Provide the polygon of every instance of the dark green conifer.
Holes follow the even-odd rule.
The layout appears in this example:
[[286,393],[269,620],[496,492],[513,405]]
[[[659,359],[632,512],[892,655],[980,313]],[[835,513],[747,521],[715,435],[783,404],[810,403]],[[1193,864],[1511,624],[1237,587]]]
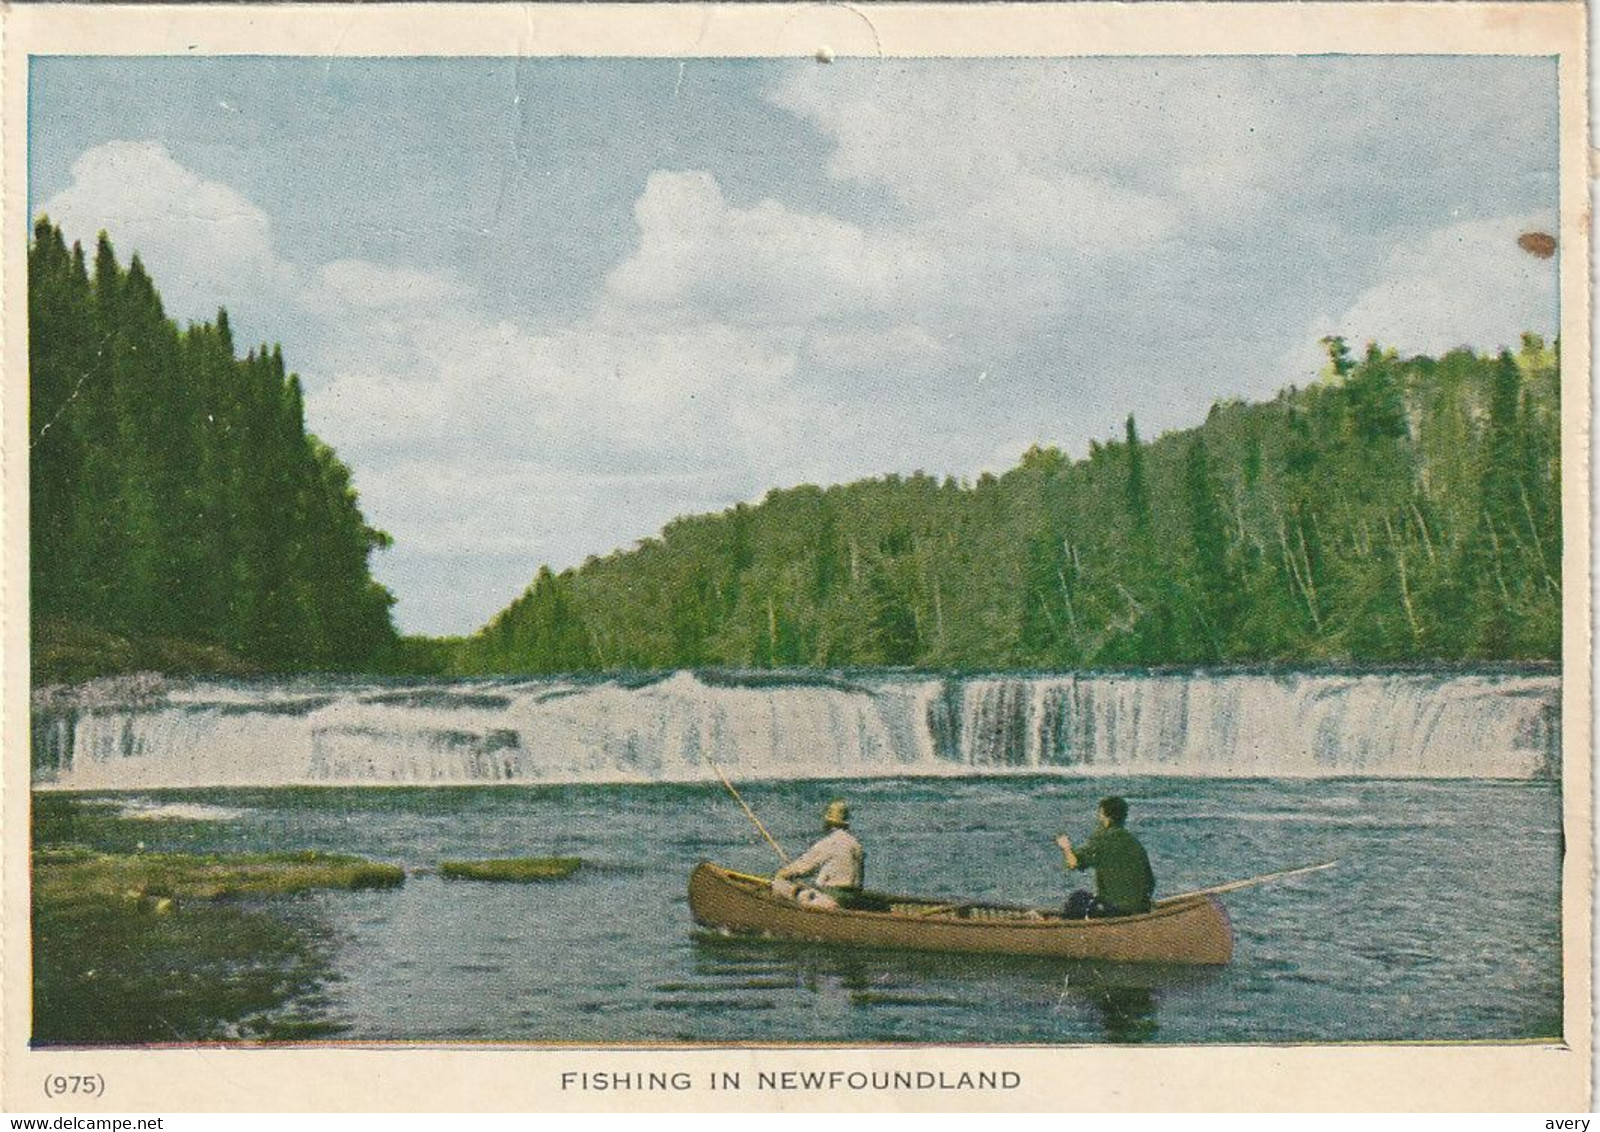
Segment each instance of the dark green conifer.
[[285,373],[281,350],[262,350],[236,360],[227,314],[182,331],[166,317],[155,285],[137,255],[123,271],[107,233],[97,240],[92,282],[80,247],[68,255],[59,231],[41,218],[30,251],[30,463],[34,625],[62,623],[117,633],[227,645],[264,668],[366,668],[384,663],[396,650],[389,595],[370,578],[367,556],[384,540],[362,520],[344,467],[305,433],[299,381]]

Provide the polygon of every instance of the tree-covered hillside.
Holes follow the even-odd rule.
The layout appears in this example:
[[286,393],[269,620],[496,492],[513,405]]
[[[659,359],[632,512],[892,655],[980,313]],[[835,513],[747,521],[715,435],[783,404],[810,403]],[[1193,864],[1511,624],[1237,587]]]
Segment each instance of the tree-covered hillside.
[[527,591],[455,652],[455,667],[466,672],[538,672],[624,668],[900,665],[974,669],[1264,662],[1551,659],[1559,657],[1562,602],[1557,352],[1530,335],[1517,354],[1401,358],[1372,346],[1359,361],[1333,338],[1323,379],[1263,404],[1219,403],[1202,426],[1144,442],[1130,416],[1124,437],[1092,446],[1086,459],[1072,461],[1055,448],[1035,448],[1010,472],[969,485],[922,475],[772,491],[760,505],[675,520],[656,538],[558,575],[544,568]]
[[267,669],[364,669],[386,661],[398,643],[389,615],[392,598],[368,573],[368,555],[387,538],[365,524],[347,468],[304,428],[300,380],[286,372],[281,350],[263,346],[238,359],[225,311],[214,322],[181,329],[164,314],[159,294],[136,255],[124,270],[103,233],[90,266],[80,246],[67,247],[58,228],[40,219],[29,258],[31,591],[36,670],[49,642],[111,634],[221,648],[248,667]]

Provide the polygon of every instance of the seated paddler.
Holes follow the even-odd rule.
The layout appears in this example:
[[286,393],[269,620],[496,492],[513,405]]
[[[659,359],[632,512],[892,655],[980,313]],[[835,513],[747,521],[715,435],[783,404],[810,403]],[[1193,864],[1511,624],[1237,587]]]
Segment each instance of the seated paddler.
[[1082,846],[1075,849],[1069,837],[1063,834],[1055,840],[1062,851],[1066,868],[1074,870],[1093,869],[1095,874],[1095,892],[1074,891],[1068,899],[1063,914],[1066,919],[1104,918],[1149,912],[1156,883],[1148,856],[1140,841],[1125,827],[1129,806],[1124,798],[1112,796],[1100,800],[1097,813],[1098,828]]
[[[850,830],[850,809],[843,800],[833,800],[827,807],[823,818],[825,834],[798,857],[779,868],[773,876],[772,889],[775,894],[808,906],[831,909],[854,906],[861,894],[864,864],[864,848]],[[802,885],[795,882],[807,878],[812,883]]]

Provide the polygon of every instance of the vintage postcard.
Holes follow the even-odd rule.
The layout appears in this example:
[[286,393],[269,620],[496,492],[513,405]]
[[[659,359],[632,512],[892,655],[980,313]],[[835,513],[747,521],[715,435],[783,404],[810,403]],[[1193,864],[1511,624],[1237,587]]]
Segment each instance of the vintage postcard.
[[13,1110],[522,1109],[1587,1109],[1590,1057],[1589,269],[1582,5],[1401,5],[11,8],[5,11],[5,1104]]

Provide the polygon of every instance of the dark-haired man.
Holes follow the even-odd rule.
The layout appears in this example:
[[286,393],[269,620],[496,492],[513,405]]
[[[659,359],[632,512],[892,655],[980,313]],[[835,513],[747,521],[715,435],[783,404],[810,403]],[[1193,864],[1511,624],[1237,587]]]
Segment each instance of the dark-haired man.
[[1055,840],[1063,853],[1065,867],[1076,870],[1094,868],[1096,893],[1079,890],[1071,894],[1063,911],[1066,919],[1098,918],[1142,913],[1150,910],[1155,882],[1147,853],[1136,837],[1125,828],[1129,805],[1122,797],[1110,796],[1101,800],[1098,809],[1098,829],[1081,848],[1075,849],[1065,833]]

